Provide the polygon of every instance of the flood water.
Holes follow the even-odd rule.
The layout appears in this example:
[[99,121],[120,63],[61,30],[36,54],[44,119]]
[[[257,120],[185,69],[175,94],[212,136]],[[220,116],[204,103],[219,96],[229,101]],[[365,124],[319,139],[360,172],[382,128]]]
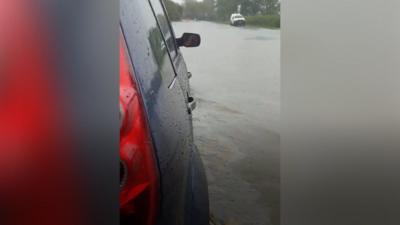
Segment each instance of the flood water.
[[279,150],[280,146],[279,133],[280,93],[280,31],[261,28],[245,27],[233,27],[229,25],[202,21],[185,21],[172,23],[178,38],[183,32],[190,32],[199,33],[202,38],[202,45],[197,48],[181,48],[187,64],[194,77],[190,79],[193,94],[198,103],[197,108],[193,113],[195,142],[198,147],[205,165],[208,177],[210,198],[210,207],[213,219],[231,225],[256,225],[279,224]]

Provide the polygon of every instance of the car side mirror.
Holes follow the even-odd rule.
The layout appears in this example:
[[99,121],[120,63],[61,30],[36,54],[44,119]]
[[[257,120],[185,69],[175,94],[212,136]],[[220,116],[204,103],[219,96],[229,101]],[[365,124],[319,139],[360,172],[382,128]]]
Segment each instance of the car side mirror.
[[181,37],[176,39],[177,44],[180,48],[181,46],[188,47],[197,47],[199,46],[201,42],[201,38],[199,34],[191,33],[184,33]]

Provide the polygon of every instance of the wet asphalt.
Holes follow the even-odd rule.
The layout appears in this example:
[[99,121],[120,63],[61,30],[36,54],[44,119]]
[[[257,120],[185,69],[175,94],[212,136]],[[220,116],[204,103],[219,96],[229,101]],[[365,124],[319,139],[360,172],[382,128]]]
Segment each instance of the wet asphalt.
[[181,49],[189,70],[193,75],[190,81],[193,95],[197,101],[197,107],[193,114],[195,142],[198,147],[205,165],[209,184],[210,206],[213,220],[223,224],[236,225],[260,225],[279,224],[279,164],[280,148],[279,125],[280,103],[280,31],[261,28],[247,27],[233,27],[229,25],[202,21],[185,21],[172,23],[178,37],[184,32],[192,32],[199,33],[202,37],[201,47]]

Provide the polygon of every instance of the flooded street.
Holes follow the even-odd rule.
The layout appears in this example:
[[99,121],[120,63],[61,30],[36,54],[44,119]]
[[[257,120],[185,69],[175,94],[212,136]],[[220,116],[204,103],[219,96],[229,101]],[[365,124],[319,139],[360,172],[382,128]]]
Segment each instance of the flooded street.
[[186,21],[173,23],[177,38],[184,32],[190,32],[199,33],[202,37],[202,45],[198,48],[181,48],[190,72],[194,75],[190,80],[193,94],[197,102],[197,107],[193,114],[195,140],[205,164],[209,183],[210,203],[211,212],[214,219],[230,225],[256,225],[279,224],[279,150],[280,146],[279,131],[280,97],[280,31],[247,27],[234,27],[224,24],[195,21]]

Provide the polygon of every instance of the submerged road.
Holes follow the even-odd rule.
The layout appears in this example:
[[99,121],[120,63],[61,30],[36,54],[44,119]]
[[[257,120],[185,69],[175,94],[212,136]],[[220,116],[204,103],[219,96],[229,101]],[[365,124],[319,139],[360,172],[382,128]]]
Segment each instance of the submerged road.
[[280,31],[259,28],[243,27],[234,27],[224,24],[199,21],[185,21],[172,23],[178,38],[183,32],[192,32],[199,33],[202,37],[202,45],[198,48],[181,48],[190,72],[194,75],[190,80],[193,94],[197,101],[197,109],[193,112],[195,143],[198,147],[205,165],[209,182],[210,206],[213,219],[231,225],[260,225],[279,224],[279,158],[280,152],[279,125],[280,103]]

